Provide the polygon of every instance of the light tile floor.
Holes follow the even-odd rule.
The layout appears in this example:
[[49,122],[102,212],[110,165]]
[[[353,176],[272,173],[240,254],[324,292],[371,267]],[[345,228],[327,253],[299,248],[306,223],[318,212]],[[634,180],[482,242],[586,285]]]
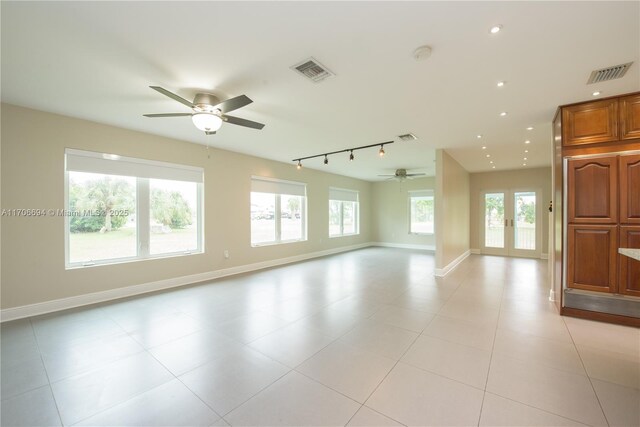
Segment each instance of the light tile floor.
[[224,426],[264,425],[373,426],[422,425],[548,425],[640,426],[640,329],[558,316],[548,298],[546,261],[473,255],[443,280],[434,278],[434,256],[421,252],[382,248],[367,249],[220,280],[216,282],[1,324],[1,426],[109,425]]

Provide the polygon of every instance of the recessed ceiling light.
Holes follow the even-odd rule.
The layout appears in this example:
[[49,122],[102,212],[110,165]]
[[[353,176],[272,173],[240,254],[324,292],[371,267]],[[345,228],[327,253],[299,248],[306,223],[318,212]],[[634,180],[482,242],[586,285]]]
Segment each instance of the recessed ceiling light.
[[505,112],[501,112],[500,115],[502,117],[506,116],[508,114],[505,110]]
[[485,146],[483,146],[482,149],[484,150],[488,147]]
[[476,139],[481,139],[482,137],[481,133],[480,135],[479,133],[476,137],[478,138]]
[[523,162],[523,166],[526,166],[528,164],[524,163]]
[[490,160],[490,164],[493,164],[495,162],[491,161]]
[[424,45],[419,47],[414,50],[413,55],[414,59],[417,61],[421,61],[425,60],[430,57],[432,52],[432,48],[428,45]]
[[487,154],[486,157],[489,158],[490,156],[490,154]]
[[527,159],[527,157],[525,157],[522,159],[526,161]]
[[527,153],[530,151],[528,150],[523,151],[526,153]]
[[530,144],[531,141],[529,140],[525,140],[524,143],[526,144]]
[[506,82],[504,81],[500,81],[497,83],[497,87],[502,87],[504,86]]
[[493,166],[492,165],[492,169],[495,169],[497,167]]
[[598,96],[602,93],[599,91],[595,91],[591,94],[594,96]]
[[527,127],[526,130],[530,131],[534,129],[534,128],[530,126],[531,127]]
[[492,26],[489,31],[490,31],[491,34],[495,34],[501,31],[503,27],[501,26],[503,25],[494,25],[496,26]]

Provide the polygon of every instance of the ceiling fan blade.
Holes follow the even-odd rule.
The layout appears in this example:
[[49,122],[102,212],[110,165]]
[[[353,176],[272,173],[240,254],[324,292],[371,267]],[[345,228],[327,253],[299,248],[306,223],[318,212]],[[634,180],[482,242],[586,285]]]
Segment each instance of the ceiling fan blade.
[[395,175],[387,174],[383,174],[385,175],[378,175],[376,176],[385,177],[395,177]]
[[206,131],[205,130],[205,134],[208,135],[212,135],[216,134],[216,131],[210,131],[212,132]]
[[222,113],[227,113],[245,106],[253,102],[251,99],[244,95],[239,96],[235,97],[222,102],[214,107],[220,109]]
[[406,174],[407,177],[422,176],[427,175],[423,173],[413,173],[411,174]]
[[159,113],[157,114],[144,114],[145,117],[155,118],[158,117],[175,117],[190,116],[193,114],[191,113]]
[[161,87],[157,86],[151,86],[149,87],[153,89],[164,95],[177,101],[191,108],[195,107],[194,106],[192,102],[185,99],[176,94],[173,93]]
[[225,115],[223,118],[226,122],[233,124],[251,128],[258,129],[262,129],[265,125],[260,123],[232,116]]

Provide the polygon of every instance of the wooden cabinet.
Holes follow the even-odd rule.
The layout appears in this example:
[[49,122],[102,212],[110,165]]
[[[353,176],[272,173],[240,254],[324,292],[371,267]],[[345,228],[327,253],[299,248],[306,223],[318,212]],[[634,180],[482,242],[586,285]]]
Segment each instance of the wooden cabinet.
[[606,100],[598,101],[563,107],[562,112],[563,144],[567,146],[617,141],[618,137],[618,99],[608,99]]
[[616,291],[617,285],[617,253],[618,249],[617,234],[617,225],[570,225],[568,227],[568,255],[567,276],[568,286],[572,288],[594,291],[612,293]]
[[620,193],[620,222],[626,224],[640,224],[640,154],[636,155],[621,155],[619,158],[619,165],[620,177],[619,181]]
[[[620,269],[619,267],[618,291],[619,293],[632,296],[640,297],[640,261],[621,255],[619,258]],[[635,248],[640,249],[640,226],[620,226],[620,233],[619,246],[623,248]]]
[[[554,260],[554,289],[561,289],[560,313],[627,324],[640,325],[640,296],[640,262],[618,253],[618,248],[640,248],[640,91],[629,94],[575,104],[560,106],[553,120],[554,160],[554,208],[560,208],[554,214],[555,235],[553,252]],[[603,295],[600,299],[592,293],[566,292],[567,288],[618,295]],[[638,308],[638,316],[634,314],[634,303]]]
[[619,105],[620,114],[619,115],[620,139],[624,140],[640,138],[640,93],[620,98]]
[[618,223],[618,203],[617,199],[618,189],[617,179],[618,175],[618,161],[616,156],[569,160],[567,169],[568,213],[568,223],[613,224]]

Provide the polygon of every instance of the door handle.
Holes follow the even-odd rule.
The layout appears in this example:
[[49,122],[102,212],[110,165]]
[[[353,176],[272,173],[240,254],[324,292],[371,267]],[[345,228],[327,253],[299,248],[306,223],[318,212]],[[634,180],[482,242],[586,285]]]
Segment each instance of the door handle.
[[505,227],[508,227],[508,219],[505,219]]
[[513,228],[513,219],[509,220],[511,221],[511,225]]

